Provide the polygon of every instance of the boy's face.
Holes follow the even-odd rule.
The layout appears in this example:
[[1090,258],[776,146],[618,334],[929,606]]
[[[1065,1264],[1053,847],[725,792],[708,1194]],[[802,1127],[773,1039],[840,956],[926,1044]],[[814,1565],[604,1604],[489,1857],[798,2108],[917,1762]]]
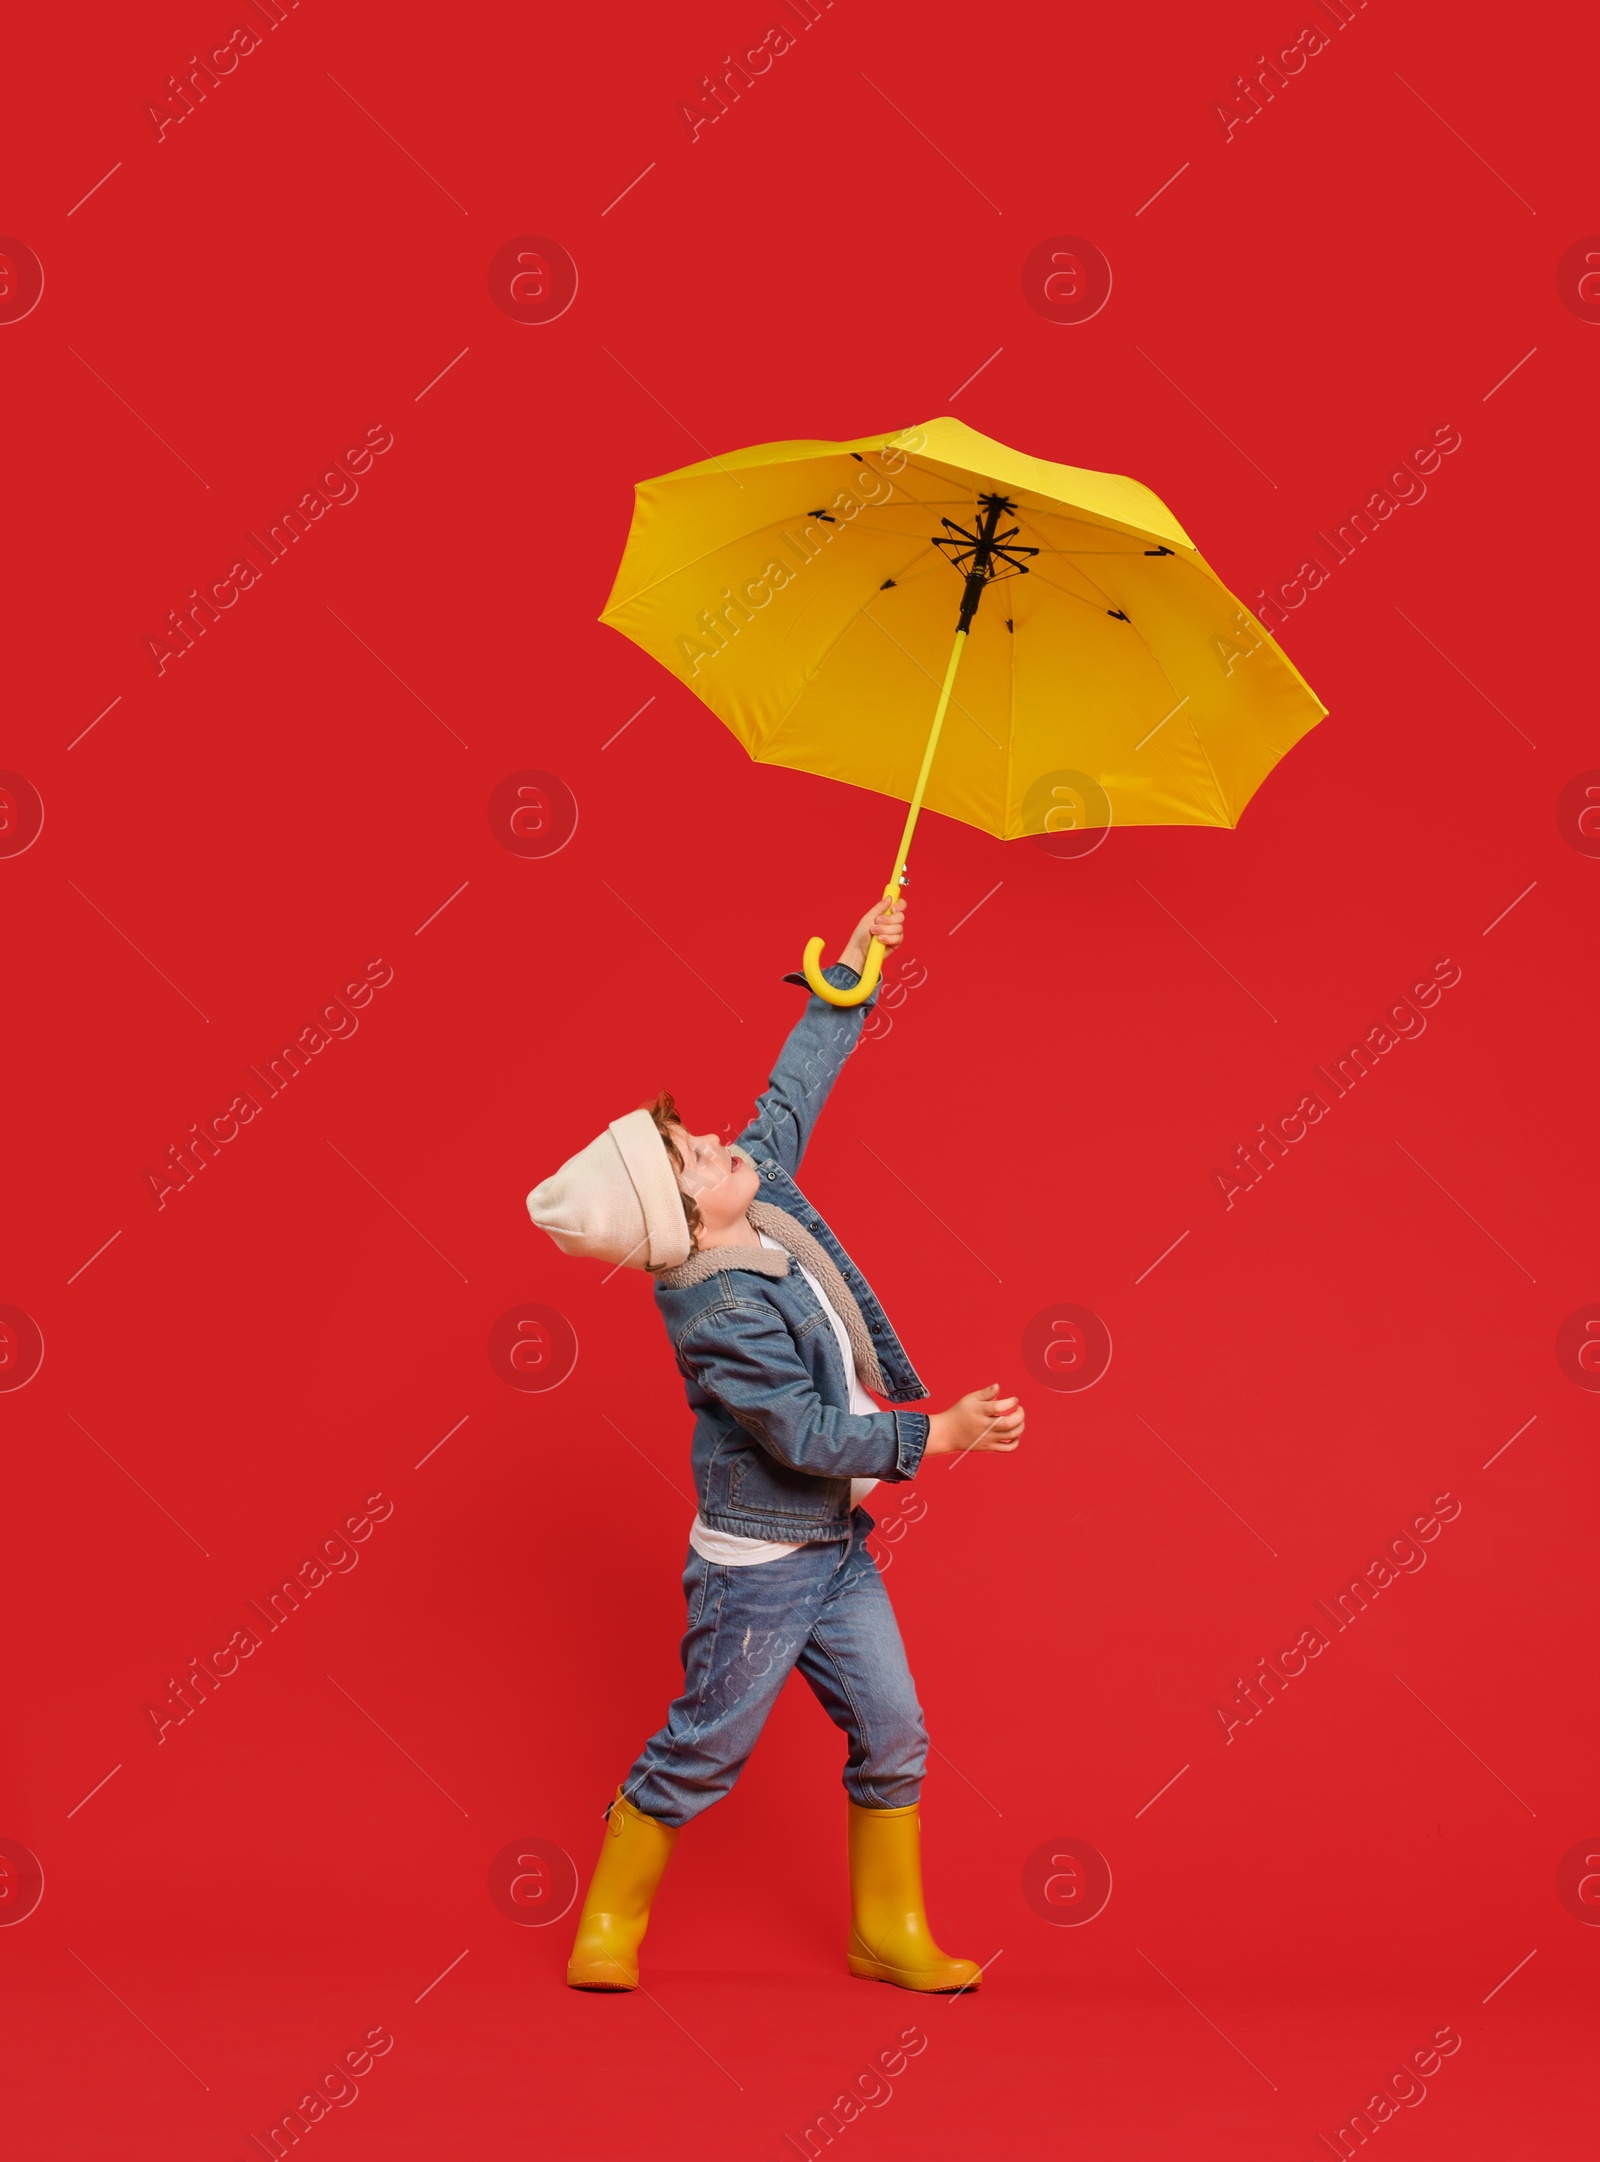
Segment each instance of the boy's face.
[[678,1125],[671,1132],[682,1161],[676,1175],[679,1188],[695,1200],[706,1230],[714,1233],[727,1230],[741,1223],[759,1190],[759,1175],[743,1153],[725,1147],[716,1134],[694,1135]]

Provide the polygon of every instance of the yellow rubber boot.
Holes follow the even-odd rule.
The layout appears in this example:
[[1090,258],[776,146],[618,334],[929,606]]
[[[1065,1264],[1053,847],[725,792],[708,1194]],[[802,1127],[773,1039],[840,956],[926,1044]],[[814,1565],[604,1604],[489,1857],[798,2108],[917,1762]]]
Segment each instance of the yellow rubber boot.
[[676,1843],[679,1832],[634,1808],[619,1791],[608,1815],[605,1837],[584,1903],[566,1978],[569,1987],[600,1991],[631,1991],[639,1986],[638,1949],[648,1927],[651,1901]]
[[977,1963],[945,1954],[932,1937],[924,1909],[920,1854],[920,1824],[917,1804],[895,1809],[869,1809],[847,1804],[852,1910],[848,1965],[852,1975],[922,1992],[950,1992],[977,1987],[981,1973]]

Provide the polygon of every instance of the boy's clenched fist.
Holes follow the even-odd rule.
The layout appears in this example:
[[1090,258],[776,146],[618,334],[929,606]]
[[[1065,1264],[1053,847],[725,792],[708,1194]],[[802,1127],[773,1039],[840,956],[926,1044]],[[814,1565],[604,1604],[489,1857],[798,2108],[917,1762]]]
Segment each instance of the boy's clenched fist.
[[946,1411],[931,1416],[926,1456],[960,1455],[971,1449],[1008,1452],[1018,1447],[1026,1420],[1017,1397],[1000,1397],[997,1383],[964,1396]]

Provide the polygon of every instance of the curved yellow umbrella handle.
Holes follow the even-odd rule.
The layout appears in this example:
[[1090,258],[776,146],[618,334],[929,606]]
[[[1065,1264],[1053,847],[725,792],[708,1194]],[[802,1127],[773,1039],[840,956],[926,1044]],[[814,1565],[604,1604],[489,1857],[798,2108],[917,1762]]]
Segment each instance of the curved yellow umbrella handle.
[[[852,1007],[865,1002],[877,988],[887,948],[875,937],[871,938],[858,984],[853,989],[843,990],[828,983],[822,973],[822,955],[824,940],[819,936],[809,940],[804,952],[803,969],[808,984],[813,993],[835,1007]],[[898,898],[898,886],[892,882],[884,891],[884,901],[891,902]]]
[[[967,635],[965,619],[957,631],[899,847],[895,868],[882,896],[890,904],[902,898],[900,889],[912,838]],[[827,983],[821,972],[821,957],[824,941],[819,936],[807,942],[803,962],[804,977],[813,993],[835,1007],[851,1007],[865,1002],[877,987],[886,950],[878,938],[871,938],[861,978],[855,988],[843,991]]]

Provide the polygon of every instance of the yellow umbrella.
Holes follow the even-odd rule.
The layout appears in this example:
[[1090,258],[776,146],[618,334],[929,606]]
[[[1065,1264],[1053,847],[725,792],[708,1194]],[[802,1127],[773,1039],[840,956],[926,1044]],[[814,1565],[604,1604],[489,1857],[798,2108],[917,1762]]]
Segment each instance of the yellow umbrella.
[[[695,691],[758,760],[834,778],[910,803],[886,899],[897,897],[922,803],[1001,838],[1115,824],[1233,825],[1268,772],[1327,711],[1273,639],[1225,588],[1166,506],[1137,480],[1034,459],[945,417],[887,436],[762,444],[640,483],[626,548],[603,617]],[[884,950],[874,939],[857,989],[837,991],[821,976],[821,939],[810,940],[803,965],[812,990],[837,1006],[860,1003],[877,983]],[[992,582],[1008,585],[980,608]]]

